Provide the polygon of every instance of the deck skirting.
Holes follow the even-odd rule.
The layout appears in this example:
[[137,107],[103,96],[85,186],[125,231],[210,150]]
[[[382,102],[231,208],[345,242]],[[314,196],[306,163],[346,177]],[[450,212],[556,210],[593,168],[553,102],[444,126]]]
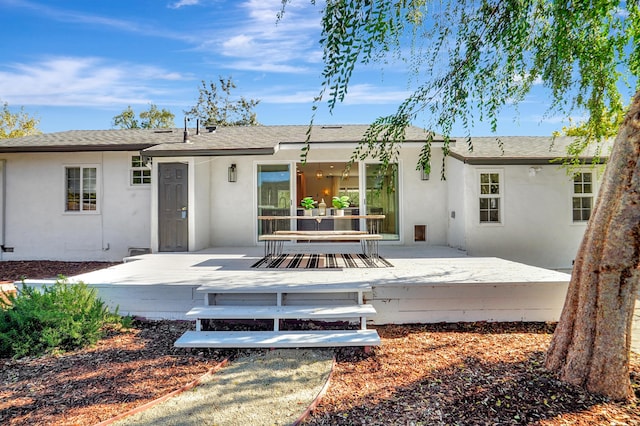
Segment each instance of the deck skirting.
[[463,283],[432,285],[395,285],[389,284],[374,286],[371,298],[366,301],[373,305],[378,313],[370,318],[373,324],[398,324],[452,322],[474,322],[478,321],[501,322],[523,321],[528,322],[554,322],[559,320],[569,282],[527,282],[525,283]]
[[[553,322],[558,321],[569,282],[528,282],[524,283],[462,283],[431,285],[405,285],[381,284],[372,286],[372,292],[364,292],[364,301],[375,308],[376,314],[368,317],[369,324],[395,324],[488,321],[492,322],[515,321]],[[114,310],[117,305],[120,314],[136,316],[151,319],[190,320],[185,313],[202,304],[202,295],[197,292],[199,285],[183,285],[157,284],[152,286],[103,284],[97,285],[88,284],[97,289],[99,296]],[[38,281],[45,285],[49,281]]]

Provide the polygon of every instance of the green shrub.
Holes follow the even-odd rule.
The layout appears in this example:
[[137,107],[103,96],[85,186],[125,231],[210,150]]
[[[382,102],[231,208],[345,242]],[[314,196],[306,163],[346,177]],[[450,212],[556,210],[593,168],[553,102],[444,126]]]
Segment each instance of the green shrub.
[[9,304],[0,310],[0,357],[10,357],[37,356],[47,353],[72,350],[94,344],[102,337],[106,325],[113,324],[120,324],[121,320],[117,313],[112,314],[104,302],[97,297],[95,289],[90,289],[84,282],[69,284],[61,275],[53,286],[45,286],[38,290],[23,284],[18,296],[9,296]]

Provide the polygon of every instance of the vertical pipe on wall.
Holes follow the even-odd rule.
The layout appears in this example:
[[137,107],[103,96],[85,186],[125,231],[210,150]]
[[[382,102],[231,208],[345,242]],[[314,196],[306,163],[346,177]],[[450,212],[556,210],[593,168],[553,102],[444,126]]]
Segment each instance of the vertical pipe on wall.
[[[0,180],[1,178],[0,187],[0,204],[1,202],[0,211],[0,228],[1,226],[0,235],[1,240],[0,245],[4,249],[6,238],[6,160],[2,159],[0,162]],[[4,250],[0,250],[0,260],[4,260]]]

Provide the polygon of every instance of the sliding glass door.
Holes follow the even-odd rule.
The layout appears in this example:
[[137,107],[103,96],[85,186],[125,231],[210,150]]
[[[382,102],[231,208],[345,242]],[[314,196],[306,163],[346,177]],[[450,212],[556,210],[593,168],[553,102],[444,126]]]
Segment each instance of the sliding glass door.
[[[348,195],[351,201],[348,214],[352,215],[377,214],[385,215],[380,231],[385,240],[399,240],[399,213],[398,164],[393,164],[387,167],[377,163],[360,164],[359,167],[353,166],[349,175],[344,172],[345,162],[308,163],[305,165],[292,163],[270,164],[257,164],[257,216],[294,216],[303,214],[301,207],[297,205],[303,197],[310,196],[317,201],[324,200],[327,205],[327,215],[332,215],[334,210],[331,206],[332,196]],[[316,221],[284,219],[280,220],[258,220],[258,236],[275,230],[290,230],[294,227],[304,228],[303,224],[312,225],[316,230]],[[364,220],[354,219],[343,224],[354,230],[363,229]],[[334,228],[333,220],[323,220],[317,228],[327,227]],[[296,202],[296,206],[292,206],[292,202]],[[317,209],[313,211],[318,214]]]
[[364,165],[365,171],[364,175],[366,214],[380,214],[385,215],[380,232],[383,236],[385,240],[399,240],[399,202],[398,179],[398,164],[392,164],[387,167],[381,164],[374,164],[370,163]]
[[[291,212],[291,168],[289,164],[259,164],[257,167],[257,216],[289,216]],[[271,224],[276,226],[280,230],[290,230],[290,220],[283,220],[271,221]],[[266,228],[270,222],[265,220],[258,220],[258,234],[262,235],[269,232]]]

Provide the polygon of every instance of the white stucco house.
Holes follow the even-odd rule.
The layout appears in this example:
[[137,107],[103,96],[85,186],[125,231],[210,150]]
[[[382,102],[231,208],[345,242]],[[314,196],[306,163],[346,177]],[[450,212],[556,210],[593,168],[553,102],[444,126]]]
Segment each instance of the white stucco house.
[[[146,252],[192,252],[211,247],[256,246],[262,229],[259,215],[300,215],[300,200],[307,195],[328,203],[334,195],[349,195],[352,213],[384,213],[382,251],[385,244],[411,246],[438,245],[459,248],[474,256],[493,256],[551,269],[570,269],[597,193],[599,168],[587,168],[573,177],[554,160],[563,156],[570,139],[538,137],[502,137],[502,148],[494,138],[473,138],[474,151],[469,152],[465,139],[452,144],[450,155],[444,159],[440,141],[433,144],[432,174],[426,177],[415,166],[427,132],[414,126],[408,129],[395,168],[379,175],[380,164],[373,158],[358,162],[345,174],[345,166],[366,129],[365,125],[317,126],[312,131],[310,151],[306,165],[299,160],[306,137],[307,125],[189,129],[187,139],[183,129],[71,131],[0,140],[0,260],[103,260],[118,261],[131,254]],[[440,165],[444,163],[446,180],[440,178]]]

